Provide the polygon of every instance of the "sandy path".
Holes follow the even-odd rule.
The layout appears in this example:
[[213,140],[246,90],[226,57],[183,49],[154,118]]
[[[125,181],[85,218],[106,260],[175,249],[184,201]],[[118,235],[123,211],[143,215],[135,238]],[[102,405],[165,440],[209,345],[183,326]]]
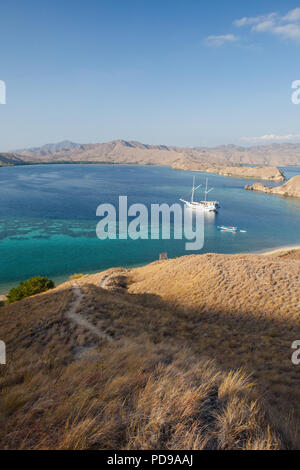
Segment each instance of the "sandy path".
[[105,288],[106,284],[107,280],[108,282],[109,275],[105,275],[101,281],[100,286],[101,288]]
[[97,338],[111,341],[112,339],[110,336],[104,333],[83,317],[82,318],[81,314],[76,313],[79,306],[83,298],[83,294],[80,288],[77,283],[73,282],[72,284],[72,288],[75,296],[75,300],[70,308],[66,313],[66,317],[78,325],[88,330],[96,336]]

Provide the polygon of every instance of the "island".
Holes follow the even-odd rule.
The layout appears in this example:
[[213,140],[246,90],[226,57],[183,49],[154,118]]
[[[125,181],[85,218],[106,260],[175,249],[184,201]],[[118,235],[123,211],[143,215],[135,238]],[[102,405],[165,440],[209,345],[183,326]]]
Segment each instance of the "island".
[[273,194],[288,197],[300,198],[300,175],[297,175],[289,180],[284,184],[280,186],[274,187],[266,186],[262,183],[256,182],[252,185],[245,185],[245,189],[248,190],[267,193],[268,194]]
[[227,166],[225,167],[220,167],[215,170],[213,169],[209,170],[212,172],[215,172],[223,176],[236,177],[252,179],[256,179],[267,180],[271,181],[278,182],[284,181],[285,178],[281,170],[276,167],[268,166]]

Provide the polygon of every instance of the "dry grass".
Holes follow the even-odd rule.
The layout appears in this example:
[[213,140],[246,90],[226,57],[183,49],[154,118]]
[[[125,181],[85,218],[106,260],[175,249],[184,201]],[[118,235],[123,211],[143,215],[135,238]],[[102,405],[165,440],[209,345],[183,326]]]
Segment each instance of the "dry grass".
[[300,249],[288,249],[290,250],[285,250],[279,251],[278,249],[278,252],[271,255],[282,259],[289,259],[300,260]]
[[[169,344],[188,345],[197,357],[204,355],[217,361],[223,369],[242,368],[254,377],[262,394],[271,408],[272,422],[286,422],[284,434],[293,447],[300,447],[299,425],[300,409],[299,368],[291,363],[291,343],[300,337],[300,265],[297,260],[286,260],[272,257],[248,255],[209,255],[191,256],[155,263],[130,271],[120,270],[110,271],[107,287],[114,289],[111,293],[105,293],[98,287],[107,272],[85,277],[83,284],[87,299],[84,309],[88,318],[114,338],[129,337],[133,338],[143,332],[153,343],[168,340]],[[127,276],[128,294],[117,289],[118,279],[122,278],[122,287]]]
[[[0,338],[6,340],[8,365],[0,368],[0,447],[22,449],[53,448],[70,449],[237,449],[300,448],[300,440],[296,428],[300,414],[299,369],[291,363],[291,342],[300,338],[299,261],[262,256],[245,256],[206,255],[188,257],[154,263],[145,267],[132,270],[115,269],[95,275],[80,277],[76,281],[85,295],[77,312],[114,340],[110,342],[96,338],[89,332],[71,323],[64,314],[75,299],[69,282],[51,291],[2,308],[0,312]],[[105,290],[99,286],[105,278]]]
[[226,373],[219,370],[213,361],[205,360],[195,361],[189,350],[178,352],[166,344],[155,345],[148,343],[143,345],[129,341],[101,345],[83,359],[61,367],[52,368],[45,362],[37,360],[35,373],[26,373],[22,380],[12,380],[7,376],[2,378],[2,419],[0,435],[1,448],[34,449],[233,449],[279,448],[280,442],[274,431],[270,431],[264,413],[259,405],[253,384],[243,373],[238,371]]

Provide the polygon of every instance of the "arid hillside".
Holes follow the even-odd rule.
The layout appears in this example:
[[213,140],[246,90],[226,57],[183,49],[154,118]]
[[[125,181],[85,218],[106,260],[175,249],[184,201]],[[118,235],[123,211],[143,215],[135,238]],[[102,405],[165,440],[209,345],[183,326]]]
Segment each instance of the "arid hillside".
[[273,194],[281,196],[289,197],[293,197],[300,198],[300,174],[288,180],[285,184],[273,188],[265,185],[261,183],[255,183],[251,186],[245,185],[245,189],[254,191],[263,192],[270,194]]
[[300,248],[299,246],[297,247],[292,247],[280,248],[264,254],[266,256],[274,256],[278,258],[300,260]]
[[300,414],[299,367],[291,363],[292,342],[300,338],[300,259],[260,255],[225,255],[207,254],[155,262],[144,267],[128,270],[120,268],[78,278],[43,294],[0,308],[0,338],[7,343],[7,365],[0,368],[0,448],[122,449],[243,449],[300,448],[300,437],[296,429]]
[[[50,144],[40,147],[18,151],[18,155],[26,162],[35,163],[48,163],[67,162],[123,164],[166,165],[176,169],[215,172],[226,175],[276,181],[283,181],[283,176],[275,166],[300,165],[300,145],[294,144],[277,144],[265,146],[241,147],[233,145],[221,146],[213,148],[197,148],[160,145],[149,145],[134,141],[115,140],[107,143],[85,144],[78,144],[67,141],[56,144]],[[250,169],[244,165],[251,165]]]
[[25,163],[20,156],[17,155],[13,153],[0,153],[0,167],[3,166],[8,166],[21,165]]
[[186,162],[197,163],[208,166],[212,164],[229,165],[239,165],[248,164],[265,166],[290,165],[300,165],[300,144],[274,144],[261,146],[245,147],[233,145],[225,145],[213,148],[203,147],[182,147],[162,145],[153,145],[145,144],[135,141],[115,140],[110,142],[91,144],[79,144],[67,141],[56,144],[50,144],[40,147],[18,151],[17,153],[25,159],[48,161],[68,160],[73,161],[100,161],[120,163],[167,164],[173,163],[178,164]]
[[219,168],[217,172],[221,175],[235,177],[235,176],[247,178],[252,179],[260,179],[272,181],[277,182],[283,181],[285,179],[283,174],[278,168],[269,166],[264,167],[242,166],[244,167],[238,166],[230,166],[228,167],[223,167]]

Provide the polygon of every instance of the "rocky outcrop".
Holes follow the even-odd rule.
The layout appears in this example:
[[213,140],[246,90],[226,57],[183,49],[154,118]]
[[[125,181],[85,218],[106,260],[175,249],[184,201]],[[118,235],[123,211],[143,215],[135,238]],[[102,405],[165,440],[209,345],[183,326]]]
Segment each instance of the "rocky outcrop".
[[293,197],[300,198],[300,175],[296,175],[284,184],[280,186],[274,187],[265,186],[264,184],[257,182],[252,185],[246,185],[244,189],[278,195],[286,197]]
[[253,179],[258,179],[267,180],[271,181],[278,182],[284,181],[284,176],[282,172],[276,167],[267,167],[269,166],[263,167],[261,166],[257,167],[235,166],[230,167],[219,168],[217,172],[221,175],[226,176],[239,177]]
[[200,171],[219,174],[223,176],[243,178],[254,179],[269,180],[267,181],[279,182],[284,181],[285,178],[282,172],[276,167],[271,167],[253,166],[249,167],[241,166],[227,166],[209,165],[186,158],[185,159],[181,159],[170,165],[172,168],[180,170]]
[[8,166],[21,165],[25,163],[20,156],[17,155],[13,153],[0,153],[0,167],[3,166]]

